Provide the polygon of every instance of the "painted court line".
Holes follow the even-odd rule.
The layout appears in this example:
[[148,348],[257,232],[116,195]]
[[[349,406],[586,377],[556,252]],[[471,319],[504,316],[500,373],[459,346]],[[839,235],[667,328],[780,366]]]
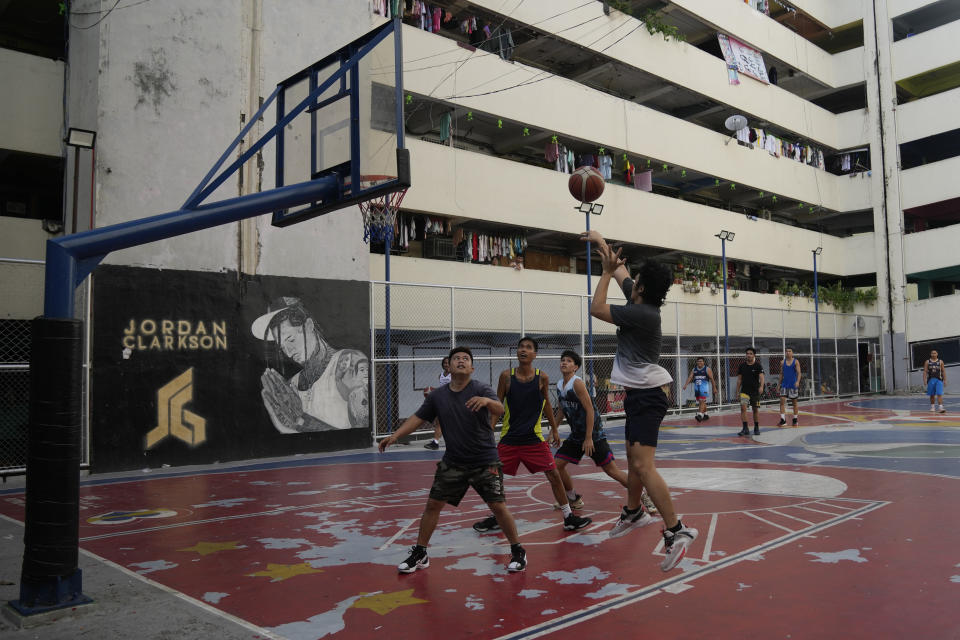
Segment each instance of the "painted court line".
[[791,533],[794,533],[794,530],[788,528],[773,522],[760,517],[750,512],[745,511],[741,512],[742,513],[748,516],[772,526]]
[[680,583],[686,583],[736,564],[752,556],[784,546],[818,531],[826,529],[889,504],[889,502],[872,502],[848,514],[844,514],[819,524],[761,544],[754,547],[664,580],[634,592],[624,594],[611,599],[510,634],[500,636],[495,640],[513,640],[538,638],[602,615],[608,612],[643,600]]
[[403,526],[390,538],[380,547],[379,546],[378,550],[383,551],[388,547],[398,538],[410,528],[417,520],[415,519],[411,519]]
[[828,515],[832,516],[841,515],[834,512],[827,511],[823,510],[800,505],[795,505],[794,508],[803,509],[809,511]]
[[713,541],[718,522],[718,514],[714,513],[711,518],[708,532],[706,537],[704,550],[702,556],[701,556],[704,561],[710,561],[710,557],[712,550]]
[[769,512],[785,518],[795,520],[808,525],[813,525],[815,523],[786,514],[774,509],[768,509]]

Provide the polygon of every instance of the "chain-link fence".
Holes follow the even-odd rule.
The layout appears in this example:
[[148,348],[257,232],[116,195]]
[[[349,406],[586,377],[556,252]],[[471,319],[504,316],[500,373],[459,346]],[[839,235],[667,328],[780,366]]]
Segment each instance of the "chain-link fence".
[[[609,381],[617,342],[615,326],[589,318],[590,299],[584,295],[446,286],[373,282],[371,286],[371,345],[373,356],[372,400],[376,435],[388,434],[421,405],[425,388],[437,385],[442,360],[453,346],[466,345],[474,352],[475,378],[495,387],[500,371],[516,365],[515,353],[518,340],[527,334],[540,343],[535,365],[550,377],[552,386],[560,377],[559,360],[563,350],[572,349],[584,356],[579,374],[593,389],[597,408],[606,416],[622,415],[624,391]],[[663,339],[660,363],[674,379],[669,393],[673,412],[697,406],[692,384],[683,388],[699,356],[712,369],[718,392],[710,397],[712,408],[733,404],[739,365],[745,361],[744,349],[754,347],[765,372],[765,388],[761,391],[762,401],[777,402],[781,364],[786,347],[792,348],[801,368],[800,398],[805,400],[884,391],[880,318],[873,316],[727,306],[716,304],[667,303],[661,310]],[[624,304],[623,298],[610,297],[612,304]],[[385,330],[388,307],[391,331]]]
[[23,468],[26,462],[27,430],[29,411],[29,384],[30,324],[29,320],[9,319],[0,319],[0,470],[9,470]]
[[[5,299],[10,305],[5,311],[14,317],[0,318],[0,470],[4,475],[20,473],[25,470],[27,459],[27,432],[29,417],[31,322],[28,317],[36,315],[39,302],[34,303],[33,298],[43,293],[44,261],[38,260],[0,257],[0,281],[15,283]],[[81,462],[84,467],[89,464],[89,394],[90,355],[89,344],[91,277],[84,284],[76,289],[75,306],[84,322],[86,330],[83,361],[82,398]]]

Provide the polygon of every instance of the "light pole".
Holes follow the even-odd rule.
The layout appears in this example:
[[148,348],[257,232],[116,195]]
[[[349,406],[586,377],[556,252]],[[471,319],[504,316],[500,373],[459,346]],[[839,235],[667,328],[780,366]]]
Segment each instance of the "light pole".
[[[592,402],[595,398],[595,385],[593,353],[592,316],[588,311],[587,315],[588,323],[588,337],[587,352],[590,357],[588,360],[589,364],[589,391]],[[585,214],[586,226],[586,231],[588,234],[590,230],[590,214],[601,215],[604,205],[596,203],[580,202],[582,203],[574,209]],[[588,304],[591,302],[592,294],[592,265],[591,261],[592,243],[586,242],[586,261]]]
[[813,258],[814,292],[815,312],[815,327],[816,347],[817,369],[817,377],[822,385],[820,354],[821,349],[819,327],[819,302],[818,285],[817,262],[817,258],[822,252],[822,247],[818,247],[812,250]]
[[728,322],[727,299],[727,269],[725,249],[725,243],[728,241],[732,242],[735,236],[734,232],[723,230],[714,236],[721,239],[722,259],[723,291],[724,319],[725,341],[724,376],[724,394],[729,401],[729,374],[728,370],[729,352],[729,333]]
[[72,225],[70,229],[70,233],[77,233],[77,209],[79,173],[79,149],[84,148],[93,150],[95,146],[96,132],[89,130],[74,128],[68,129],[68,135],[65,141],[68,146],[74,147],[74,166],[73,189],[72,214]]

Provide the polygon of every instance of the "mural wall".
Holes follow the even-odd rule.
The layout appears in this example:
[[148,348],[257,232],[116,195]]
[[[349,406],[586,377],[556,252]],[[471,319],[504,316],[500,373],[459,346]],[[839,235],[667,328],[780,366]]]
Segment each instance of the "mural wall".
[[165,270],[103,265],[94,272],[93,339],[91,393],[91,467],[94,472],[206,463],[365,447],[372,443],[369,410],[369,286],[366,282]]

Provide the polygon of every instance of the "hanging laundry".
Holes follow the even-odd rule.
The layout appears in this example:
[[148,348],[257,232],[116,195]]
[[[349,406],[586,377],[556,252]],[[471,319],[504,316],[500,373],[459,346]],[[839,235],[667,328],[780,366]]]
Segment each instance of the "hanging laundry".
[[652,192],[652,170],[635,173],[633,185],[636,189],[645,191]]
[[599,171],[605,180],[612,180],[612,173],[613,161],[611,156],[607,155],[600,155],[598,158]]

